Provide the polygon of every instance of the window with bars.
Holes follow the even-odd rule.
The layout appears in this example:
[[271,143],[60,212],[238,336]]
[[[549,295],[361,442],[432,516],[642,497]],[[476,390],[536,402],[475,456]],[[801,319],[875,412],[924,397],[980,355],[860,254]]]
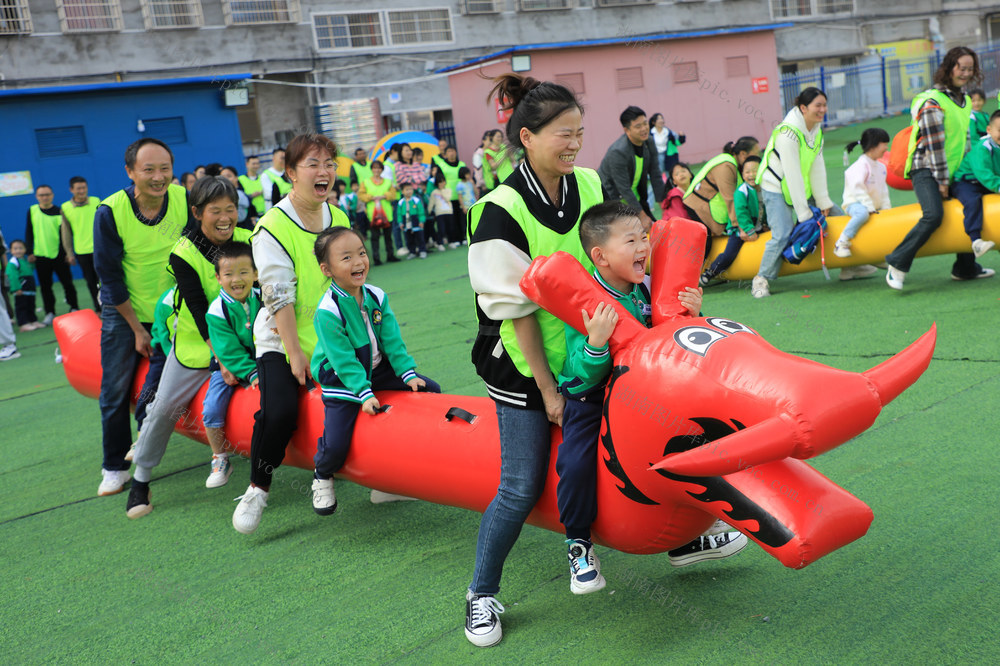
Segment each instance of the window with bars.
[[495,0],[465,0],[463,4],[465,14],[484,14],[497,13],[499,9]]
[[200,0],[142,0],[143,15],[146,28],[150,30],[155,29],[161,29],[199,27],[203,25],[203,18]]
[[839,15],[849,15],[854,13],[854,0],[770,0],[771,13],[773,18],[788,18]]
[[321,50],[336,49],[367,48],[383,46],[406,46],[416,44],[450,42],[454,40],[450,12],[447,8],[430,8],[414,10],[385,10],[365,13],[313,14],[312,19],[317,48]]
[[298,0],[223,0],[223,12],[226,25],[251,25],[298,22],[300,14]]
[[429,9],[425,10],[401,11],[387,11],[389,33],[392,44],[397,46],[401,45],[421,43],[446,42],[452,41],[452,33],[449,9]]
[[655,4],[656,0],[594,0],[597,7],[617,7],[635,5]]
[[616,86],[618,90],[638,89],[643,87],[642,67],[630,67],[624,68],[616,69]]
[[727,78],[735,78],[749,76],[749,61],[748,56],[738,56],[736,57],[726,57],[725,64],[726,74]]
[[567,88],[572,92],[579,94],[585,93],[584,80],[584,76],[582,72],[580,73],[574,73],[556,74],[554,78],[554,82]]
[[63,33],[76,32],[97,32],[118,31],[122,29],[122,13],[118,0],[56,0],[61,29]]
[[530,11],[560,9],[568,9],[575,6],[575,0],[518,0],[518,9],[521,11]]
[[688,62],[682,62],[673,64],[673,83],[698,82],[698,66],[696,61],[690,61]]
[[0,35],[6,35],[29,34],[32,32],[32,24],[27,0],[0,0]]

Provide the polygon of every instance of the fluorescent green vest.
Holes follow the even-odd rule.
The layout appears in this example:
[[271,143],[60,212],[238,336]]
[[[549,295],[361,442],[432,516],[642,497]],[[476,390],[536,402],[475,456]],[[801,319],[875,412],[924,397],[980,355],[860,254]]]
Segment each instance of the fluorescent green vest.
[[73,237],[74,254],[92,254],[94,250],[93,233],[94,220],[97,208],[100,204],[100,198],[89,196],[87,204],[80,206],[76,205],[72,199],[62,204],[61,209],[69,223]]
[[908,153],[904,176],[909,177],[918,137],[916,116],[920,108],[927,100],[934,99],[943,111],[945,137],[945,153],[949,176],[953,176],[960,165],[965,154],[968,136],[968,129],[971,118],[967,111],[971,103],[970,97],[966,94],[963,106],[958,106],[946,93],[933,89],[918,94],[914,99],[911,105],[911,126],[915,129],[911,131],[908,147]]
[[[296,280],[296,297],[294,308],[297,329],[300,345],[307,358],[311,358],[318,340],[313,321],[318,303],[330,285],[331,280],[321,272],[314,251],[314,245],[318,235],[301,227],[282,210],[276,206],[268,210],[258,223],[252,234],[251,239],[264,229],[279,242],[289,256],[295,268]],[[332,216],[331,226],[350,227],[350,222],[346,214],[337,207],[328,205]]]
[[[393,185],[391,179],[383,178],[381,185],[375,185],[370,178],[361,183],[367,194],[373,196],[384,196]],[[393,219],[393,212],[394,206],[388,200],[382,199],[381,204],[387,218],[391,222]],[[375,209],[375,201],[366,202],[366,211],[369,220],[372,220]]]
[[357,177],[357,181],[361,183],[372,178],[371,164],[367,161],[365,165],[360,164],[355,161],[352,166]]
[[[211,359],[211,351],[206,341],[202,338],[192,314],[187,304],[181,297],[179,289],[174,290],[174,309],[176,313],[175,333],[172,344],[176,358],[183,366],[194,369],[208,369]],[[216,276],[215,267],[187,237],[180,237],[174,246],[172,254],[183,260],[198,274],[202,288],[209,304],[218,296],[221,288]],[[235,228],[232,241],[248,243],[251,231],[241,228]]]
[[450,190],[452,194],[451,200],[456,202],[459,198],[456,186],[459,182],[458,173],[461,168],[466,166],[463,162],[459,161],[456,166],[452,166],[436,155],[433,159],[441,172],[444,174],[447,186]]
[[[813,163],[822,151],[824,141],[821,127],[817,134],[815,144],[811,146],[807,143],[806,138],[802,131],[790,124],[783,122],[776,127],[770,137],[764,151],[757,175],[756,184],[762,183],[764,173],[768,170],[768,164],[772,154],[776,154],[774,146],[777,136],[783,132],[790,132],[797,136],[799,144],[799,155],[801,170],[803,176],[806,200],[812,195],[811,188],[810,173]],[[791,206],[792,200],[788,190],[786,180],[781,178],[781,187],[786,203]]]
[[44,214],[39,205],[35,204],[30,207],[30,216],[32,227],[34,249],[33,254],[40,257],[53,259],[57,257],[60,246],[60,233],[61,217]]
[[487,189],[492,190],[497,184],[496,176],[492,167],[491,169],[489,162],[486,158],[487,156],[497,162],[497,166],[499,166],[499,161],[500,153],[505,152],[501,149],[500,151],[494,151],[490,149],[484,149],[484,155],[482,171],[483,175],[484,183]]
[[131,200],[124,190],[112,194],[101,203],[111,209],[118,233],[123,243],[122,267],[132,306],[140,322],[153,323],[155,305],[159,296],[175,283],[173,276],[166,270],[171,250],[187,224],[188,217],[186,191],[182,186],[170,184],[166,194],[168,205],[164,217],[154,227],[141,223],[134,214]]
[[[735,166],[739,172],[739,167],[734,156],[727,153],[723,153],[709,160],[699,171],[683,195],[684,199],[695,192],[698,185],[706,179],[711,170],[720,164],[729,162]],[[732,223],[729,217],[728,207],[720,193],[716,193],[709,201],[709,206],[712,217],[719,224],[725,226]],[[738,185],[741,181],[738,175],[737,179]]]
[[644,161],[643,157],[635,156],[635,171],[632,183],[631,188],[637,199],[640,203],[645,200],[645,193],[639,194],[638,187],[643,168]]
[[238,176],[238,179],[251,203],[258,215],[262,215],[265,211],[265,203],[263,195],[263,187],[260,182],[260,178],[259,174],[256,178],[250,178],[248,174]]
[[[521,195],[509,186],[501,185],[474,204],[470,211],[470,238],[474,233],[482,214],[484,205],[489,201],[499,206],[511,215],[525,233],[531,257],[547,256],[559,251],[567,252],[573,256],[589,271],[593,271],[593,264],[582,248],[579,236],[579,220],[566,234],[560,234],[539,223],[531,214]],[[546,358],[554,377],[559,375],[566,359],[565,328],[563,322],[543,309],[538,309],[535,314],[541,330]],[[574,169],[580,196],[580,214],[604,200],[600,179],[594,170],[578,167]],[[512,320],[503,320],[500,325],[500,336],[505,348],[519,372],[526,377],[533,376],[526,360],[517,343]]]

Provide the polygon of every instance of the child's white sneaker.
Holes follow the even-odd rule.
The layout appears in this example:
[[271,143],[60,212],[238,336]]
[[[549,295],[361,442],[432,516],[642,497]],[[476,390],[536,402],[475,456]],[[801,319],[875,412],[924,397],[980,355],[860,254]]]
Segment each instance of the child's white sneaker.
[[834,249],[834,253],[837,257],[848,258],[852,256],[851,247],[851,240],[841,237],[836,243]]
[[312,485],[313,496],[312,503],[315,512],[320,515],[331,515],[337,510],[337,501],[335,497],[333,479],[314,479]]
[[266,502],[268,492],[251,485],[243,495],[235,499],[239,501],[232,520],[234,529],[243,534],[252,534],[259,525],[263,509],[267,506]]
[[570,584],[571,592],[579,595],[599,591],[605,587],[606,581],[600,572],[600,562],[593,550],[592,543],[581,539],[566,539],[571,577]]
[[753,297],[758,299],[770,296],[768,279],[760,275],[756,275],[753,279],[751,287],[751,293]]
[[206,488],[217,488],[226,485],[232,472],[232,466],[228,455],[221,456],[217,455],[213,455],[211,463],[211,470],[210,474],[206,480]]
[[980,238],[972,242],[972,247],[975,257],[976,258],[980,258],[992,249],[993,249],[996,244],[992,241],[988,241]]
[[98,493],[99,496],[104,496],[116,494],[122,491],[125,485],[131,478],[130,474],[128,470],[108,470],[102,468],[103,480],[99,486]]

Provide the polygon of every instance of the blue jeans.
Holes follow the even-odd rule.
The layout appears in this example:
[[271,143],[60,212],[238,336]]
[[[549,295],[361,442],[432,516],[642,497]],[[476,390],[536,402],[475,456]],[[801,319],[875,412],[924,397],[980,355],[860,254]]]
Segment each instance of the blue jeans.
[[524,522],[542,493],[548,467],[551,439],[550,424],[544,411],[526,410],[497,403],[496,407],[501,445],[501,471],[499,488],[496,495],[484,513],[478,535],[475,568],[469,590],[478,595],[497,595],[504,562],[519,535]]
[[396,249],[399,249],[406,246],[403,239],[403,232],[399,223],[395,221],[392,224],[392,231],[394,244]]
[[777,278],[782,259],[782,253],[788,243],[792,229],[797,221],[794,211],[785,201],[783,194],[762,190],[761,194],[766,214],[767,222],[772,232],[772,236],[765,245],[758,274],[770,280]]
[[847,206],[846,212],[851,218],[840,237],[849,240],[854,238],[861,227],[868,221],[870,214],[866,206],[859,203],[853,203]]
[[130,391],[140,356],[135,350],[135,335],[125,320],[113,306],[103,306],[101,313],[101,337],[100,342],[102,375],[99,402],[102,426],[103,468],[110,471],[128,470],[131,464],[124,459],[131,445],[132,439],[130,419]]
[[231,399],[235,386],[228,385],[223,378],[221,371],[216,370],[211,373],[208,389],[206,393],[203,405],[203,423],[206,428],[224,428],[229,403]]

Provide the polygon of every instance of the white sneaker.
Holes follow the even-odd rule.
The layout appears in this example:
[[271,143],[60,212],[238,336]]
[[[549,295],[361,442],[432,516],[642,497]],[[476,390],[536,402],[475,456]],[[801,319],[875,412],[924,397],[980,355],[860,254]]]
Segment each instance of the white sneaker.
[[420,252],[419,254],[419,258],[422,259],[426,259],[427,257],[427,253],[425,252]]
[[378,504],[390,502],[407,501],[416,501],[416,498],[394,494],[372,489],[370,495],[370,501],[374,504]]
[[103,479],[98,490],[98,496],[106,496],[120,493],[124,488],[124,484],[128,482],[131,478],[130,474],[128,470],[107,470],[102,468]]
[[268,492],[251,485],[244,494],[236,499],[240,502],[235,511],[232,520],[234,528],[242,534],[252,534],[259,525],[263,509],[267,506],[266,502]]
[[768,280],[765,277],[758,275],[753,278],[751,289],[751,293],[754,298],[764,298],[770,296]]
[[839,280],[845,281],[860,278],[866,278],[875,275],[878,271],[877,267],[870,265],[861,265],[859,266],[845,267],[840,270]]
[[842,238],[836,242],[834,249],[834,254],[838,257],[847,258],[852,256],[851,247],[851,240]]
[[320,515],[331,515],[337,510],[337,501],[335,497],[333,479],[314,479],[312,484],[313,498],[312,503],[315,512]]
[[21,355],[15,344],[9,344],[0,349],[0,361],[7,361],[19,358]]
[[211,463],[211,472],[206,481],[206,488],[216,488],[226,485],[232,472],[232,466],[228,455],[224,456],[213,455]]
[[887,269],[886,279],[888,286],[897,290],[902,290],[905,282],[906,272],[897,269],[888,264]]
[[51,325],[53,321],[55,316],[52,312],[46,314],[43,320],[43,324],[47,326]]
[[455,249],[459,247],[460,247],[461,244],[458,242],[453,242],[449,244],[449,246],[451,249]]
[[441,251],[445,251],[447,249],[446,245],[442,243],[438,243],[437,246],[437,250]]
[[409,249],[403,247],[396,250],[396,256],[401,259],[410,255]]
[[470,642],[479,647],[488,647],[498,644],[502,638],[502,630],[499,618],[499,614],[504,612],[504,607],[492,596],[476,596],[469,590],[466,595],[467,600],[465,634]]
[[978,239],[972,242],[972,248],[976,259],[981,257],[992,249],[996,245],[993,241],[989,241],[981,239]]
[[570,584],[571,592],[578,595],[599,591],[606,586],[606,581],[600,572],[600,562],[595,553],[591,542],[578,539],[566,539],[571,577]]
[[133,442],[125,456],[125,461],[132,462],[134,458],[134,455],[137,449],[138,439]]

